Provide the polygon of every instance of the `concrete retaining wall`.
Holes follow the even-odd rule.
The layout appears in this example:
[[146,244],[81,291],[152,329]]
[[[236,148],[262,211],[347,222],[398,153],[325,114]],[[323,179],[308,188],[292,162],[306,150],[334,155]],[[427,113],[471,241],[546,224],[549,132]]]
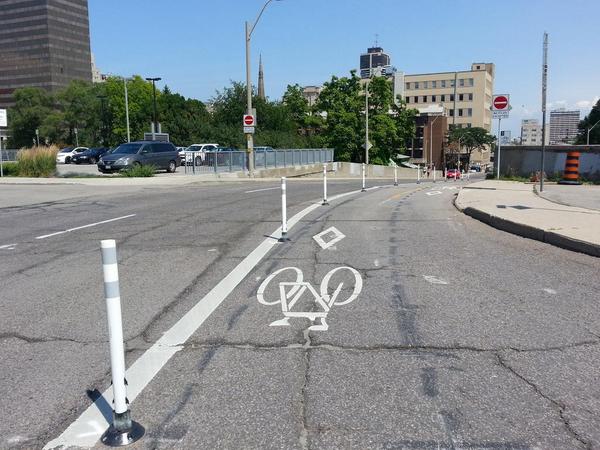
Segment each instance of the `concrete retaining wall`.
[[[545,153],[545,171],[546,175],[563,174],[567,152],[575,149],[581,152],[580,163],[580,176],[586,179],[593,180],[600,180],[600,145],[594,145],[590,146],[547,146]],[[503,175],[516,175],[527,177],[540,170],[541,160],[541,146],[503,146],[501,149],[500,168]]]

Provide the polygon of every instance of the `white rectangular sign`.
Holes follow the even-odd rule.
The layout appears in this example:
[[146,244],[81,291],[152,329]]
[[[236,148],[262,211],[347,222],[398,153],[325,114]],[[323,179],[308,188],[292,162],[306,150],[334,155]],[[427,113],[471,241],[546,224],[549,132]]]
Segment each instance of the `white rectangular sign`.
[[6,109],[0,109],[0,127],[7,127],[7,113]]
[[505,119],[509,118],[509,111],[507,110],[505,111],[492,111],[493,115],[493,119]]
[[255,127],[253,126],[244,126],[243,129],[243,133],[248,134],[254,134],[255,130]]

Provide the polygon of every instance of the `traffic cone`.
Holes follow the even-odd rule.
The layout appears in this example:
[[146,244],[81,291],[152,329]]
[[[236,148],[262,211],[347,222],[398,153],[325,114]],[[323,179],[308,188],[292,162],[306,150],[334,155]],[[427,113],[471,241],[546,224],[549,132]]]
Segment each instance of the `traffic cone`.
[[581,153],[578,151],[569,151],[566,158],[565,167],[563,174],[563,179],[557,183],[560,184],[575,185],[579,185],[583,184],[579,181],[579,158]]

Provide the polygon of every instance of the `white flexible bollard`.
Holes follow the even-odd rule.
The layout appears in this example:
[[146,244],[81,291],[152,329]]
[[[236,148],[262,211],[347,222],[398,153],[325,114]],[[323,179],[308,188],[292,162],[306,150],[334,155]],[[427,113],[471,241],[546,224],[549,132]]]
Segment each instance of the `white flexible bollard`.
[[398,186],[397,170],[397,166],[395,164],[394,166],[394,186]]
[[436,170],[435,165],[432,166],[433,170],[433,183],[436,183]]
[[323,164],[323,200],[322,205],[329,205],[329,203],[327,199],[327,164]]
[[366,192],[366,166],[364,162],[362,165],[362,187],[361,192]]
[[105,296],[108,324],[110,350],[111,374],[114,400],[113,405],[113,421],[108,430],[102,435],[101,440],[106,446],[121,446],[130,444],[140,439],[145,433],[144,428],[138,423],[131,420],[126,393],[125,364],[120,295],[116,245],[115,240],[101,240],[101,246]]
[[420,184],[420,173],[421,169],[419,165],[417,169],[417,184]]
[[285,242],[290,240],[287,236],[287,216],[286,181],[286,177],[282,177],[281,180],[282,207],[282,216],[281,237],[279,238],[279,242]]

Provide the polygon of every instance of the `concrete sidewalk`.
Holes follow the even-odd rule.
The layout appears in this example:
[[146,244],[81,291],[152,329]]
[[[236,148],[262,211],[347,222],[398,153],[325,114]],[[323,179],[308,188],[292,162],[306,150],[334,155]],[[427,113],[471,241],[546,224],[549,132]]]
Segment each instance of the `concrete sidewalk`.
[[471,184],[462,189],[456,199],[455,203],[458,209],[467,214],[496,228],[525,237],[538,240],[567,249],[600,257],[600,211],[585,208],[568,206],[552,202],[536,195],[531,184],[489,180]]
[[564,205],[592,209],[600,211],[600,185],[572,185],[544,184],[544,191],[540,193],[538,184],[535,192],[541,197],[556,203]]

